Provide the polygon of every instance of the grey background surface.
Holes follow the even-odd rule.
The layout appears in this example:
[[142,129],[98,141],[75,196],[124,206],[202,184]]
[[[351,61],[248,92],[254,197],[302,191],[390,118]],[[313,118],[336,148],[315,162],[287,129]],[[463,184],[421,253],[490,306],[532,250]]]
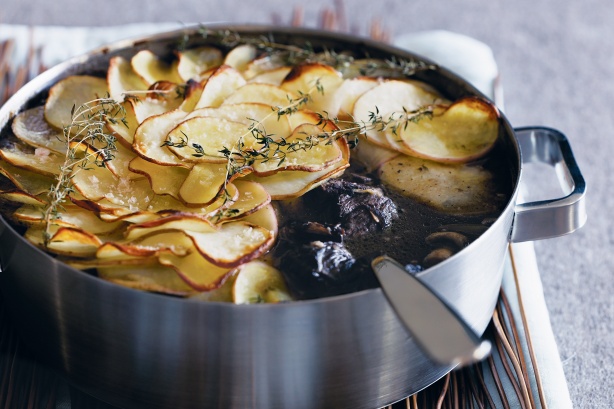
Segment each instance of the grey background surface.
[[[545,125],[559,129],[569,137],[589,187],[587,202],[589,220],[586,227],[572,235],[535,243],[548,307],[574,406],[580,408],[610,408],[614,403],[614,224],[611,213],[614,209],[614,196],[610,192],[614,169],[614,115],[611,108],[614,94],[614,8],[609,0],[564,1],[550,0],[473,0],[457,1],[347,0],[345,6],[346,16],[356,30],[366,34],[371,18],[377,18],[393,36],[420,30],[447,29],[472,36],[491,46],[499,66],[505,91],[506,115],[514,126]],[[108,0],[104,2],[21,0],[2,0],[0,6],[0,23],[88,26],[114,25],[137,22],[212,22],[216,21],[272,23],[274,12],[285,23],[290,22],[293,7],[302,3],[298,0],[222,1],[204,0],[171,0],[144,2],[133,0]],[[306,25],[315,26],[321,10],[332,5],[330,0],[309,0],[303,9]],[[529,177],[541,195],[552,191],[550,180],[537,171]]]

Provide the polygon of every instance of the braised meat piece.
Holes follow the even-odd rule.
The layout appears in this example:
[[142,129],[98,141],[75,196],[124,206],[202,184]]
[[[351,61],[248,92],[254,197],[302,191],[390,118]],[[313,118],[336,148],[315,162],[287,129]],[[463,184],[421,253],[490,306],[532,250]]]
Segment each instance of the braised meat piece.
[[276,266],[283,273],[288,286],[295,296],[300,299],[310,299],[342,294],[376,287],[378,283],[367,262],[363,260],[356,260],[343,244],[340,226],[333,226],[312,222],[303,223],[291,222],[282,228],[279,235],[279,240],[275,253]]
[[369,181],[369,178],[361,177],[362,184],[343,179],[332,179],[323,184],[315,193],[322,198],[323,203],[332,204],[332,210],[337,214],[332,216],[338,219],[347,236],[361,235],[379,231],[391,225],[392,221],[398,217],[397,206],[380,188],[364,183]]

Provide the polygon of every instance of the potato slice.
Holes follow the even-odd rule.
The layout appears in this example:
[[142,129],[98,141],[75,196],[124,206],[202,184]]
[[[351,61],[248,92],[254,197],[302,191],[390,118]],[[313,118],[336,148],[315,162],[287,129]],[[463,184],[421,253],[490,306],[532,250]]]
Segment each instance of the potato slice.
[[185,118],[186,112],[179,110],[175,110],[156,116],[150,117],[139,126],[136,131],[134,137],[133,147],[136,153],[148,161],[161,165],[168,166],[180,166],[188,168],[192,166],[185,163],[170,151],[164,144],[167,139],[168,134]]
[[34,244],[47,250],[55,254],[73,257],[93,257],[98,247],[102,245],[102,241],[96,236],[88,232],[79,229],[67,227],[57,227],[53,229],[51,237],[47,246],[45,246],[44,233],[44,229],[37,227],[30,227],[25,233],[25,238]]
[[237,188],[239,192],[238,198],[228,209],[227,215],[222,219],[225,221],[242,218],[259,210],[270,203],[270,196],[266,190],[258,183],[241,179],[237,179],[233,183]]
[[[248,81],[250,83],[259,83],[275,85],[279,86],[291,70],[291,67],[278,67],[273,69],[261,72],[256,75],[251,77]],[[243,75],[247,77],[247,72]],[[248,72],[250,69],[248,66]]]
[[126,239],[132,241],[137,239],[155,234],[163,233],[173,231],[184,231],[188,230],[197,234],[201,233],[206,234],[217,233],[218,229],[207,219],[191,214],[177,214],[155,220],[129,226],[126,230]]
[[371,172],[379,169],[382,164],[401,154],[398,151],[376,145],[372,143],[363,136],[361,136],[357,145],[352,151],[352,157],[358,160],[365,166],[367,171]]
[[15,117],[12,124],[12,130],[16,137],[25,143],[31,146],[45,148],[57,153],[65,153],[66,149],[66,145],[63,133],[50,126],[46,121],[44,117],[44,107],[40,106],[22,112]]
[[149,84],[141,77],[135,73],[130,62],[121,56],[115,56],[110,59],[106,80],[109,93],[111,98],[119,102],[124,101],[125,95],[130,92],[147,90]]
[[414,155],[444,162],[467,162],[479,158],[488,152],[494,145],[498,137],[499,129],[499,113],[495,106],[481,99],[469,97],[457,101],[451,105],[442,114],[436,114],[430,119],[423,119],[417,122],[410,122],[407,126],[398,130],[398,134],[406,146]]
[[[124,223],[118,222],[109,223],[103,221],[92,212],[77,206],[71,205],[65,205],[60,209],[58,209],[58,216],[50,221],[53,225],[76,228],[87,231],[92,234],[99,235],[109,234],[121,227]],[[28,224],[37,225],[41,225],[45,224],[44,217],[44,209],[39,207],[23,206],[15,211],[14,216],[17,220]]]
[[257,142],[248,129],[244,124],[213,117],[194,117],[182,122],[168,134],[168,140],[175,144],[169,146],[169,150],[182,160],[187,162],[227,163],[227,158],[219,151],[225,148],[232,149],[241,141],[245,150],[254,150],[258,148]]
[[237,70],[228,65],[222,65],[208,78],[200,98],[194,109],[209,107],[217,107],[221,105],[224,100],[236,90],[246,84],[245,80]]
[[[409,112],[414,111],[428,105],[440,104],[445,101],[438,95],[427,91],[423,88],[413,83],[397,80],[390,80],[382,83],[362,94],[356,101],[354,105],[353,114],[354,120],[359,123],[363,123],[368,126],[372,123],[372,115],[380,115],[382,119],[386,123],[390,118],[392,114],[396,116],[402,115],[405,111]],[[373,143],[388,148],[392,148],[380,126],[374,126],[367,130],[366,135],[369,141]]]
[[106,127],[117,139],[122,145],[128,148],[132,147],[135,132],[138,127],[139,123],[137,119],[133,104],[125,101],[121,103],[124,111],[123,120],[115,120],[111,121],[108,117]]
[[222,284],[217,288],[210,290],[206,291],[198,292],[190,296],[189,295],[189,299],[194,301],[217,302],[223,302],[232,303],[233,301],[232,288],[233,290],[234,281],[236,277],[236,269],[229,272],[224,278]]
[[296,95],[285,90],[278,86],[268,84],[256,83],[249,83],[237,89],[237,90],[224,100],[223,105],[231,104],[250,103],[260,103],[282,108],[288,106],[296,97]]
[[248,131],[250,126],[255,125],[264,133],[275,139],[285,138],[291,134],[292,129],[288,120],[289,115],[278,116],[274,108],[270,105],[258,103],[243,103],[239,104],[223,105],[217,108],[203,108],[195,110],[186,116],[186,120],[195,117],[212,117],[225,119],[231,121],[246,124],[245,131]]
[[196,81],[189,80],[186,87],[185,92],[185,97],[179,108],[183,111],[190,112],[194,110],[196,106],[202,95],[204,88],[204,84]]
[[39,207],[47,204],[46,197],[42,198],[28,193],[20,190],[12,189],[13,190],[0,189],[0,199],[1,199],[15,203],[20,203],[26,205],[35,206]]
[[137,158],[137,155],[129,148],[127,148],[120,144],[117,144],[114,150],[110,151],[113,157],[110,161],[106,162],[106,165],[109,169],[117,178],[134,180],[144,178],[141,174],[134,172],[130,169],[130,164],[133,159]]
[[52,126],[58,129],[62,129],[72,123],[72,113],[74,107],[78,108],[85,103],[92,101],[99,98],[105,98],[108,94],[107,82],[102,78],[84,75],[74,75],[63,79],[51,87],[44,109],[44,115],[47,122]]
[[149,181],[153,191],[159,195],[167,194],[179,199],[179,190],[181,186],[190,173],[190,169],[176,166],[171,167],[159,165],[155,163],[147,161],[140,157],[136,157],[130,161],[129,166],[130,170],[136,173],[146,176]]
[[198,79],[201,73],[222,64],[223,58],[221,51],[213,47],[206,46],[190,49],[177,52],[178,58],[178,73],[185,83],[186,82],[191,79]]
[[247,44],[237,46],[229,51],[224,60],[224,64],[232,67],[238,71],[241,72],[245,71],[247,67],[249,62],[253,61],[256,57],[257,53],[257,49],[254,46]]
[[271,265],[261,261],[252,261],[239,267],[232,291],[234,303],[239,304],[276,303],[293,300],[291,296],[280,271]]
[[10,180],[17,188],[31,195],[36,196],[40,195],[49,191],[50,188],[56,181],[51,177],[46,176],[24,169],[12,165],[4,160],[0,160],[0,173]]
[[163,61],[150,50],[141,50],[131,58],[131,65],[135,73],[139,76],[149,85],[150,85],[158,81],[168,81],[176,83],[182,83],[183,81],[178,71],[178,61],[175,60],[169,64]]
[[246,216],[241,219],[242,221],[256,225],[264,228],[268,230],[274,236],[276,236],[278,232],[278,222],[277,215],[274,208],[272,204],[268,204],[257,211]]
[[128,265],[114,265],[116,266],[98,267],[98,276],[107,281],[130,288],[140,290],[147,291],[176,296],[187,296],[195,293],[195,290],[184,281],[178,275],[173,269],[159,265],[134,266]]
[[310,99],[307,103],[299,107],[322,113],[327,112],[334,116],[335,107],[337,104],[330,98],[341,85],[343,81],[340,73],[328,65],[314,63],[295,66],[283,81],[281,85],[282,88],[297,95],[309,95]]
[[182,101],[178,99],[164,100],[160,100],[155,98],[131,97],[128,101],[133,107],[136,119],[139,124],[142,124],[148,118],[176,110],[180,106]]
[[159,257],[159,263],[173,269],[189,286],[197,290],[202,291],[212,290],[221,286],[228,275],[231,274],[231,269],[217,266],[211,263],[196,250],[191,253],[182,257],[169,253],[162,253]]
[[370,77],[359,77],[351,79],[346,79],[336,90],[332,97],[334,106],[329,113],[332,117],[347,118],[351,117],[354,111],[354,106],[359,97],[371,89],[380,84],[380,80]]
[[201,163],[196,165],[190,170],[189,174],[183,182],[179,190],[179,197],[189,206],[196,206],[200,207],[205,206],[213,202],[223,189],[227,179],[227,165],[214,163]]
[[265,176],[270,175],[282,170],[297,170],[309,172],[316,172],[321,170],[342,159],[342,153],[337,143],[329,138],[329,134],[323,132],[318,126],[309,124],[303,124],[296,128],[290,136],[286,140],[287,145],[280,148],[285,154],[285,156],[276,157],[266,161],[256,161],[253,166],[254,172],[259,175]]
[[0,158],[7,162],[13,166],[48,177],[54,178],[61,173],[60,170],[64,163],[65,159],[65,155],[61,155],[53,152],[45,148],[33,148],[20,142],[13,143],[8,142],[4,147],[0,148]]
[[440,163],[424,159],[401,155],[383,164],[379,171],[380,178],[386,185],[397,189],[400,193],[445,213],[458,214],[483,214],[496,211],[502,205],[500,196],[492,173],[480,166],[476,166]]
[[186,229],[185,232],[193,241],[196,249],[208,260],[215,265],[222,267],[234,267],[256,258],[268,251],[273,244],[274,238],[270,231],[262,227],[251,224],[244,221],[236,221],[222,224],[219,230],[210,232],[197,232]]

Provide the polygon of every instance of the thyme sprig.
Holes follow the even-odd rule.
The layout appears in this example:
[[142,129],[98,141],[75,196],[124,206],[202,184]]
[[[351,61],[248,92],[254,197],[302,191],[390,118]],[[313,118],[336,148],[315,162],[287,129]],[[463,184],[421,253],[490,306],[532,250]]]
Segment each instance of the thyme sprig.
[[122,123],[127,127],[126,113],[124,107],[113,99],[108,97],[95,99],[79,106],[73,105],[71,112],[71,123],[63,128],[62,137],[66,147],[65,158],[60,168],[56,183],[50,187],[48,194],[49,202],[44,211],[44,241],[47,246],[51,237],[51,226],[54,220],[58,219],[61,211],[70,194],[75,192],[73,178],[79,171],[91,169],[92,166],[105,167],[114,157],[117,149],[115,136],[108,132],[106,126],[108,122],[115,124]]

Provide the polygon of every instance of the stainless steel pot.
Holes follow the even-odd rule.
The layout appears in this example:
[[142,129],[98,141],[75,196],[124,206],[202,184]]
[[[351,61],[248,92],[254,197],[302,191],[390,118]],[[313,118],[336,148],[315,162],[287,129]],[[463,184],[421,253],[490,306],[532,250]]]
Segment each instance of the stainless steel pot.
[[[451,365],[437,365],[427,358],[401,325],[380,288],[331,298],[280,305],[238,305],[192,302],[116,286],[61,264],[23,239],[3,218],[0,223],[0,285],[5,301],[24,340],[45,361],[62,372],[73,384],[97,397],[123,407],[148,408],[318,408],[333,407],[376,408],[394,402],[427,387],[452,369]],[[450,259],[423,272],[419,278],[448,302],[476,332],[481,334],[489,323],[501,284],[502,268],[509,242],[531,240],[566,234],[582,226],[585,220],[584,195],[585,186],[563,134],[547,128],[512,129],[506,119],[502,118],[500,148],[505,150],[514,183],[514,193],[498,220],[477,240]],[[40,103],[47,89],[64,76],[85,72],[100,72],[112,55],[129,56],[146,47],[164,55],[188,33],[193,43],[203,40],[193,28],[132,41],[121,42],[56,66],[29,83],[0,109],[0,129],[6,130],[14,113]],[[244,35],[274,34],[277,41],[351,50],[372,57],[420,58],[369,40],[311,30],[254,26],[227,27]],[[545,162],[555,166],[568,193],[564,198],[541,202],[516,204],[523,162]],[[417,77],[428,82],[450,97],[480,94],[466,82],[442,68],[419,73]]]

